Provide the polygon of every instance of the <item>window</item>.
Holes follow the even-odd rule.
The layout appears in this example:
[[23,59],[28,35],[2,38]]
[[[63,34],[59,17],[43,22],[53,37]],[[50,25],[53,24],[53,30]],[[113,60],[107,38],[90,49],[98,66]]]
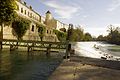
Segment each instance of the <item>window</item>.
[[48,29],[47,32],[48,33],[49,33]]
[[43,32],[43,27],[39,27],[38,30],[38,32],[42,34]]
[[29,17],[29,13],[28,11],[28,15]]
[[34,31],[34,25],[32,25],[32,27],[31,31],[35,32]]
[[23,8],[21,8],[21,13],[23,13]]
[[25,11],[25,16],[26,14],[26,9]]

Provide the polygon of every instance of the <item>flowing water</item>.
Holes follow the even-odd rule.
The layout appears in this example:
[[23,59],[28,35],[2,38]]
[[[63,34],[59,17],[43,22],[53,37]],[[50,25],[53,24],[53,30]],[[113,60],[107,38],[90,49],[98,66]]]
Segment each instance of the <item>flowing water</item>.
[[109,61],[110,60],[116,60],[117,57],[117,60],[120,59],[120,46],[116,45],[114,45],[102,42],[76,42],[78,43],[73,43],[73,48],[75,49],[75,53],[80,56],[83,56],[95,58],[107,57]]

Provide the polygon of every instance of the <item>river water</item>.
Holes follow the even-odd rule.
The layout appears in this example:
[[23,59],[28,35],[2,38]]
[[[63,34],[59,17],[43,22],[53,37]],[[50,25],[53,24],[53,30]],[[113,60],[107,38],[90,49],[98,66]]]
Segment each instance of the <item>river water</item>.
[[83,56],[95,58],[107,57],[108,60],[114,60],[118,59],[116,60],[120,59],[120,46],[116,45],[114,45],[102,42],[76,42],[78,43],[73,43],[73,48],[75,49],[75,53],[80,56]]
[[27,48],[26,50],[24,49],[23,48],[15,51],[9,51],[9,48],[5,48],[1,51],[0,52],[0,80],[47,80],[47,79],[49,76],[56,68],[61,62],[63,58],[61,54],[56,54],[58,53],[51,54],[51,56],[45,56],[47,55],[43,52],[37,51],[33,51],[29,53],[27,52]]
[[[55,53],[56,54],[51,54],[52,57],[48,57],[42,52],[36,51],[29,53],[27,53],[27,51],[23,49],[21,49],[14,51],[9,51],[9,48],[5,48],[1,51],[0,52],[0,80],[47,80],[47,79],[51,73],[55,70],[62,60],[63,58],[63,54]],[[100,42],[76,42],[78,43],[73,43],[72,49],[73,48],[75,49],[75,53],[80,56],[83,56],[95,58],[101,58],[101,56],[106,56],[106,54],[108,54],[116,57],[120,57],[120,46],[108,44]],[[98,47],[100,49],[98,49],[94,47]]]

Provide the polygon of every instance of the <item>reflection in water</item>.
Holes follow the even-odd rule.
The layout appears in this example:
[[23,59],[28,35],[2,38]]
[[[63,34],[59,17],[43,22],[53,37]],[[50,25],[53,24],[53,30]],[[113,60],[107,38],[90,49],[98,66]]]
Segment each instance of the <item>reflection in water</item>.
[[1,72],[0,76],[1,80],[6,80],[11,79],[11,75],[12,75],[17,72],[21,71],[21,66],[24,65],[25,61],[27,60],[27,56],[23,56],[20,54],[17,53],[19,52],[11,52],[8,50],[3,50],[2,52],[1,50],[0,61],[1,62],[0,65],[1,65],[0,68],[0,74]]
[[[59,64],[62,58],[63,57],[59,56],[61,58],[58,58],[58,55],[54,55],[54,57],[49,57],[51,58],[46,57],[45,53],[36,51],[28,53],[25,51],[14,51],[10,52],[9,49],[3,49],[0,53],[0,80],[37,80],[37,78],[42,78],[38,80],[45,80],[45,78],[46,78],[51,74],[49,73],[55,70],[55,69]],[[49,70],[48,71],[48,66],[51,69]],[[44,71],[41,71],[42,70]]]

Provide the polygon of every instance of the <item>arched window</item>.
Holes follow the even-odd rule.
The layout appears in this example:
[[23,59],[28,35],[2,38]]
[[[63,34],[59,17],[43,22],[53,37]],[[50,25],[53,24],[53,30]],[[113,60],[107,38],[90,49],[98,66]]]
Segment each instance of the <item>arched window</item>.
[[21,8],[21,13],[23,13],[23,8]]
[[31,31],[35,32],[34,31],[34,25],[32,25],[32,27]]

